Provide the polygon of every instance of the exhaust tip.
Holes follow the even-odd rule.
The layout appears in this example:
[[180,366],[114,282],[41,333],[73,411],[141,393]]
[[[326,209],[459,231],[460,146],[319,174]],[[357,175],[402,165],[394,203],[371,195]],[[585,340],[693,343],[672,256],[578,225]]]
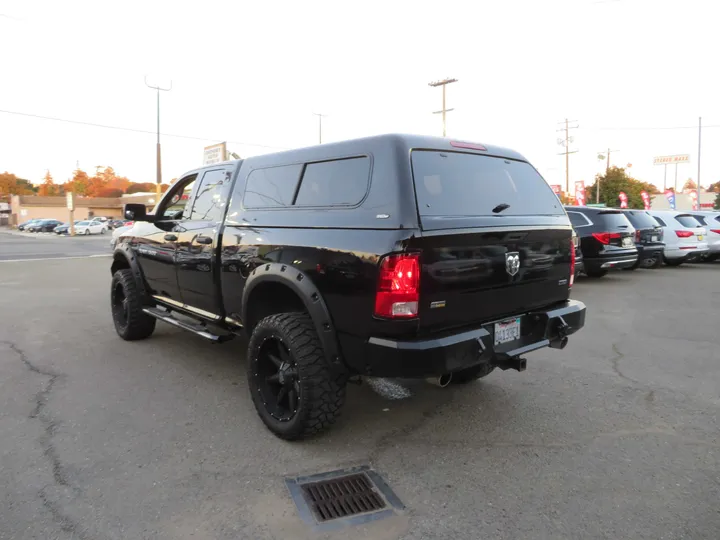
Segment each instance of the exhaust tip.
[[439,387],[444,388],[448,386],[452,380],[452,373],[447,373],[449,374],[444,374],[438,377],[433,377],[426,379],[429,383]]

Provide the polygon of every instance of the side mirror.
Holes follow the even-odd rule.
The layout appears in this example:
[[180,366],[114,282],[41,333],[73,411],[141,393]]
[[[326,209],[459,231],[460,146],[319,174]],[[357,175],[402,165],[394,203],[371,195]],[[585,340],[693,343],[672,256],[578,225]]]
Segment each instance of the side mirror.
[[149,222],[152,221],[152,216],[148,216],[145,204],[132,203],[124,204],[123,216],[127,219],[135,221],[145,221]]

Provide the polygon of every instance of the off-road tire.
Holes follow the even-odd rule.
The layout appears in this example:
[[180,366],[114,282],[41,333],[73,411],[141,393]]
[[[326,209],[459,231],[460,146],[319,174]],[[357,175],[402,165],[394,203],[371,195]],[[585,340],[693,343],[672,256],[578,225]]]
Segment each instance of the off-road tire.
[[[313,436],[334,424],[338,418],[345,401],[347,377],[343,372],[336,373],[329,367],[314,325],[308,313],[279,313],[266,317],[256,325],[249,340],[247,357],[248,383],[252,399],[259,416],[270,431],[280,438],[287,440],[296,440]],[[279,421],[270,414],[263,403],[260,391],[254,383],[258,356],[264,340],[271,337],[279,338],[286,347],[298,370],[298,380],[300,387],[298,409],[294,416],[288,421]]]
[[608,271],[603,269],[595,270],[590,270],[586,269],[585,272],[588,277],[593,278],[601,278],[605,276],[608,272]]
[[673,267],[677,267],[683,264],[685,260],[679,259],[670,259],[664,258],[664,263],[669,266]]
[[495,366],[488,363],[483,363],[455,372],[452,375],[451,384],[466,384],[485,377],[494,371]]
[[[122,269],[115,272],[112,278],[111,291],[111,307],[115,328],[119,336],[123,339],[129,341],[141,340],[150,337],[154,331],[156,324],[156,319],[142,311],[143,307],[142,296],[134,276],[130,269]],[[118,317],[112,308],[113,302],[113,294],[117,287],[121,287],[127,302],[127,320],[123,321]]]

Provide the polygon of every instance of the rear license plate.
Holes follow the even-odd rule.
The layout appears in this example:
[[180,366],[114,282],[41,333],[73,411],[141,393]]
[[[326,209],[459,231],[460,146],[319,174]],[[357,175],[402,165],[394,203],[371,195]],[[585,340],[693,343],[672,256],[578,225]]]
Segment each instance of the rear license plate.
[[703,235],[698,235],[698,241],[702,241],[703,239]]
[[494,343],[497,345],[515,341],[520,339],[520,324],[521,318],[517,318],[496,323],[494,324]]
[[622,245],[625,247],[632,246],[634,243],[633,239],[630,237],[624,237],[622,241]]
[[652,242],[657,242],[658,240],[658,236],[652,236],[651,239]]

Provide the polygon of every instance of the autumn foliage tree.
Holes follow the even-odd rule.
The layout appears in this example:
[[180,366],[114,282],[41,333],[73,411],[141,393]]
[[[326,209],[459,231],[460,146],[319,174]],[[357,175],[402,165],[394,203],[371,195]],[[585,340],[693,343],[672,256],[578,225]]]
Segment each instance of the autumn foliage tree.
[[683,186],[683,191],[690,190],[695,190],[697,187],[697,185],[690,177],[685,183]]
[[71,191],[80,196],[86,196],[88,192],[89,186],[89,182],[90,178],[86,172],[78,169],[74,173],[72,179],[66,183],[66,191]]
[[47,171],[43,182],[40,186],[38,190],[38,196],[53,196],[62,195],[62,191],[61,187],[54,183],[52,176],[49,171]]
[[33,195],[35,192],[31,183],[27,180],[19,178],[17,176],[6,171],[6,172],[0,174],[0,196],[17,195]]
[[642,190],[652,194],[658,192],[657,188],[652,184],[640,181],[632,177],[627,174],[625,168],[617,167],[610,167],[605,175],[597,175],[595,184],[585,189],[588,196],[588,202],[595,202],[595,196],[597,188],[597,181],[600,180],[600,203],[604,203],[610,207],[619,207],[619,192],[625,192],[628,197],[628,208],[644,208],[641,194]]

